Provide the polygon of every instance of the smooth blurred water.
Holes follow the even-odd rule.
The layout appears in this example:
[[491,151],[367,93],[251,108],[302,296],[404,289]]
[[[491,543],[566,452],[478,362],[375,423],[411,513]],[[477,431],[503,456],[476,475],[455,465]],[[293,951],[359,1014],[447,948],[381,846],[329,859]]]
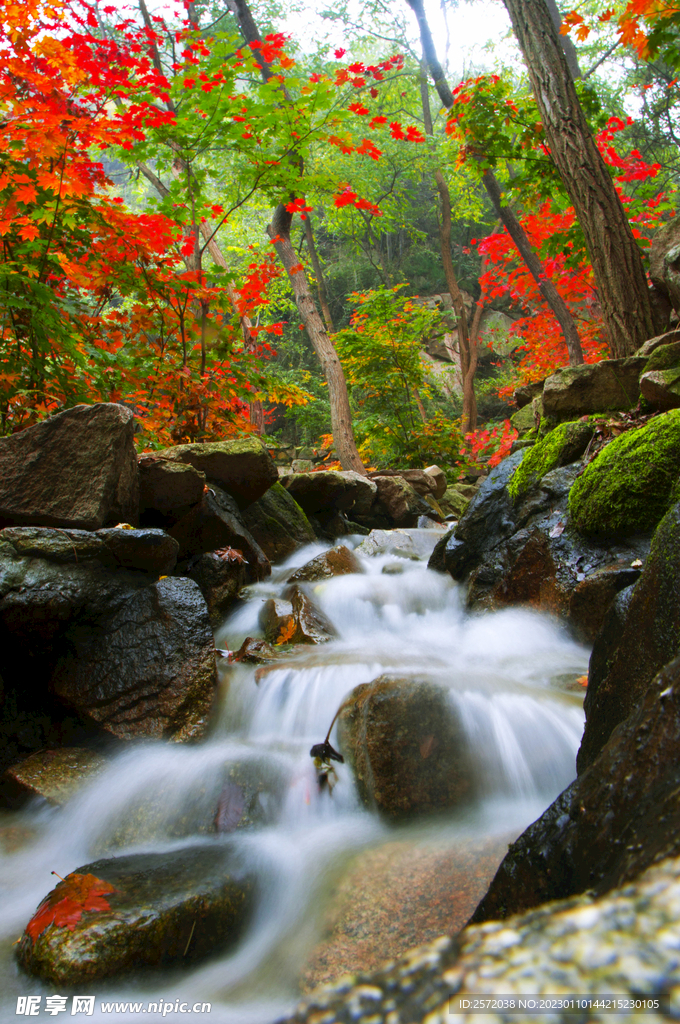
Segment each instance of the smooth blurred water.
[[[17,973],[11,946],[52,884],[52,869],[63,875],[101,856],[225,841],[211,827],[228,763],[263,774],[273,783],[261,798],[262,827],[228,836],[258,875],[260,896],[254,921],[237,950],[192,971],[132,980],[97,989],[98,997],[122,1000],[211,1001],[209,1020],[225,1024],[271,1022],[295,1001],[297,974],[317,937],[330,875],[347,855],[393,836],[394,832],[359,804],[347,766],[338,766],[339,782],[331,795],[319,792],[308,748],[323,739],[338,707],[352,688],[385,672],[431,680],[447,688],[464,728],[478,777],[478,802],[429,826],[452,838],[498,835],[523,829],[572,779],[584,719],[578,696],[560,690],[554,679],[586,671],[588,653],[547,618],[521,608],[470,616],[464,611],[459,588],[449,578],[426,570],[426,559],[439,534],[435,531],[407,531],[388,538],[392,551],[370,557],[359,553],[365,572],[304,586],[308,593],[336,627],[338,638],[317,647],[300,647],[279,664],[259,669],[220,661],[220,697],[207,743],[194,747],[157,743],[134,746],[114,759],[109,768],[61,810],[35,805],[10,819],[36,834],[19,852],[0,855],[1,917],[0,1020],[15,1019],[16,996],[53,990]],[[257,623],[263,601],[280,594],[291,571],[324,549],[319,543],[298,552],[267,581],[249,588],[248,597],[218,632],[215,646],[235,651],[245,637],[262,635]],[[98,1008],[91,1020],[149,1020],[147,1014],[101,1014]],[[186,1014],[168,1014],[166,1020],[186,1020]],[[403,570],[398,574],[382,572],[397,565]]]

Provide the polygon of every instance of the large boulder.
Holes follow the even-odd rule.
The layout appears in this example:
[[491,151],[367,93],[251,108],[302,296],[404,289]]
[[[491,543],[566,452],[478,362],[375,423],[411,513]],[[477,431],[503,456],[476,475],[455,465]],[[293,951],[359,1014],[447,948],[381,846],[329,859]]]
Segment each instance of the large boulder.
[[576,781],[514,842],[472,919],[474,923],[501,918],[530,909],[548,901],[590,891],[600,895],[635,879],[642,871],[663,858],[680,855],[680,766],[676,755],[680,741],[680,659],[660,671],[631,715],[615,729],[606,745]]
[[373,481],[353,471],[337,471],[326,470],[317,472],[288,474],[281,478],[281,483],[304,511],[308,515],[344,513],[352,519],[368,515],[377,493],[377,486]]
[[254,903],[254,880],[238,863],[232,851],[222,846],[202,846],[159,853],[146,853],[101,860],[81,867],[61,881],[46,898],[27,927],[17,948],[17,959],[24,970],[55,986],[78,986],[114,977],[123,978],[141,969],[160,968],[196,962],[238,941],[248,921]]
[[339,747],[352,768],[361,800],[368,806],[377,808],[388,819],[399,821],[449,809],[471,799],[473,786],[473,771],[464,730],[446,690],[429,682],[415,679],[383,676],[371,682],[355,687],[343,704],[338,720]]
[[10,437],[0,438],[0,525],[37,525],[94,530],[106,525],[124,522],[135,525],[138,521],[139,487],[136,453],[133,438],[133,413],[124,406],[111,403],[101,403],[90,406],[79,405],[47,419]]
[[247,562],[252,580],[258,580],[270,575],[271,569],[269,560],[242,521],[236,502],[229,493],[214,484],[204,493],[200,502],[170,529],[170,534],[179,543],[179,559],[187,559],[209,552],[232,548],[239,552]]
[[192,466],[212,482],[222,486],[236,501],[242,509],[262,496],[278,479],[277,469],[268,451],[258,439],[249,437],[216,442],[185,444],[166,449],[155,454],[169,461]]
[[364,572],[361,562],[353,552],[344,545],[338,545],[323,552],[295,571],[288,578],[288,582],[292,583],[301,582],[315,582],[341,575]]
[[211,624],[215,628],[220,624],[236,600],[240,590],[255,578],[251,575],[248,563],[237,551],[222,549],[224,550],[205,553],[189,561],[183,573],[198,584],[207,606]]
[[146,525],[172,525],[189,512],[192,507],[200,501],[206,484],[206,475],[190,465],[173,461],[157,454],[146,454],[139,457],[140,497],[140,519]]
[[663,519],[653,538],[651,553],[635,588],[622,594],[621,603],[613,607],[594,646],[590,664],[588,690],[585,703],[586,724],[577,763],[580,772],[589,766],[602,748],[616,726],[627,718],[643,698],[655,674],[680,653],[680,504],[676,504]]
[[243,511],[242,518],[245,525],[271,562],[282,561],[295,552],[298,548],[313,542],[316,538],[310,523],[301,507],[281,483],[276,482],[265,494]]
[[564,422],[554,429],[541,441],[525,452],[523,459],[514,472],[508,486],[508,491],[514,502],[525,495],[531,488],[536,486],[545,475],[555,469],[579,461],[584,454],[594,434],[594,426],[589,421]]
[[[640,876],[635,882],[599,898],[585,895],[545,905],[526,914],[467,928],[457,936],[443,935],[372,971],[363,971],[340,979],[309,994],[280,1024],[350,1024],[358,1020],[440,1024],[458,1018],[462,1021],[484,1020],[488,1024],[509,1024],[514,1021],[550,1021],[554,1024],[572,1024],[574,1020],[600,1021],[613,1010],[617,1021],[672,1020],[671,1000],[680,980],[678,961],[678,907],[680,903],[680,858],[664,860]],[[575,999],[592,999],[594,1006],[578,1010]],[[544,1013],[540,1001],[553,995]],[[605,1011],[600,1010],[604,996],[617,993],[605,1001]]]
[[641,428],[626,431],[600,451],[575,483],[569,496],[569,509],[573,523],[582,532],[588,534],[629,534],[651,530],[660,520],[671,504],[680,474],[680,410],[674,410],[653,418]]
[[196,583],[186,578],[167,578],[132,592],[121,606],[93,622],[85,615],[68,627],[65,637],[66,652],[59,658],[51,680],[51,688],[60,700],[117,738],[166,737],[181,741],[197,738],[205,731],[214,696],[216,673],[213,637],[205,602]]
[[639,355],[621,359],[614,359],[560,369],[545,380],[542,395],[542,403],[545,416],[560,421],[575,419],[583,415],[631,409],[637,404],[639,392],[639,379],[647,360]]
[[128,569],[135,569],[158,576],[167,575],[173,570],[176,564],[179,548],[179,543],[160,528],[130,529],[112,527],[97,531],[97,535],[103,540],[107,550],[111,555],[116,565]]
[[64,747],[60,749],[39,751],[7,769],[0,778],[0,806],[14,809],[22,806],[35,797],[54,805],[61,805],[71,798],[80,788],[88,783],[107,767],[107,760],[95,751],[85,748]]
[[400,476],[377,476],[372,479],[377,487],[377,497],[374,510],[378,515],[384,516],[390,526],[399,527],[416,527],[420,516],[429,516],[433,514],[433,509],[423,497],[416,491],[412,485]]

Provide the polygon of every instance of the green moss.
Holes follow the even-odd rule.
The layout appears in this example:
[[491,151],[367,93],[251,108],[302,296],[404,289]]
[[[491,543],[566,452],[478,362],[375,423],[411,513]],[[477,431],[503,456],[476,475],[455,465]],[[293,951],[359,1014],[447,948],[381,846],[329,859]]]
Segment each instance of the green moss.
[[585,451],[594,431],[592,424],[580,421],[563,423],[554,429],[532,448],[527,451],[522,461],[515,471],[508,485],[508,491],[515,502],[536,485],[545,474],[558,467],[566,465],[577,460]]
[[680,366],[680,342],[674,342],[674,343],[663,345],[654,350],[644,368],[644,372],[655,370],[665,370]]
[[574,523],[583,533],[632,533],[652,529],[667,511],[678,491],[678,477],[680,473],[680,410],[674,410],[654,418],[644,427],[624,433],[602,450],[572,487],[569,497],[569,509]]

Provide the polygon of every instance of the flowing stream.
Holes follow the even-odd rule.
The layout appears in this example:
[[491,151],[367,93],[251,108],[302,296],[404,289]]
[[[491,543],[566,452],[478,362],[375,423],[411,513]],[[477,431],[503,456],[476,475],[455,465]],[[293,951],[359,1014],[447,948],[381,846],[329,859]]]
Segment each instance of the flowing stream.
[[[212,1011],[201,1018],[221,1024],[269,1024],[296,1002],[299,972],[321,934],[324,909],[333,895],[333,881],[351,856],[399,837],[427,836],[442,844],[519,834],[573,778],[583,719],[580,695],[564,685],[586,671],[588,653],[547,618],[520,608],[469,616],[463,609],[461,590],[450,578],[426,570],[427,557],[440,533],[424,529],[393,534],[386,551],[371,556],[358,552],[365,572],[308,585],[309,594],[337,629],[338,638],[324,645],[304,647],[264,669],[221,661],[220,695],[208,741],[195,747],[158,743],[138,745],[115,757],[108,768],[60,810],[38,804],[0,818],[0,835],[11,849],[0,854],[1,917],[0,1020],[16,1020],[17,995],[54,994],[55,989],[18,973],[11,947],[53,883],[52,869],[64,875],[100,857],[134,851],[164,851],[199,842],[236,844],[259,878],[259,896],[254,918],[237,948],[189,971],[135,977],[98,987],[93,1020],[150,1020],[144,1013],[102,1014],[101,1000],[210,1002]],[[335,711],[352,688],[385,672],[428,679],[446,686],[462,720],[477,771],[479,797],[473,805],[432,820],[395,829],[359,805],[348,767],[339,765],[339,781],[332,793],[319,792],[309,748],[323,739]],[[227,761],[265,772],[273,782],[259,800],[260,827],[217,837],[211,827]],[[317,543],[302,550],[250,591],[218,633],[215,646],[236,651],[244,637],[261,635],[257,621],[263,601],[282,592],[288,574],[327,547]],[[172,1011],[163,1019],[187,1021],[186,1014]],[[404,546],[414,547],[420,558],[405,557]],[[356,548],[362,537],[343,541]]]

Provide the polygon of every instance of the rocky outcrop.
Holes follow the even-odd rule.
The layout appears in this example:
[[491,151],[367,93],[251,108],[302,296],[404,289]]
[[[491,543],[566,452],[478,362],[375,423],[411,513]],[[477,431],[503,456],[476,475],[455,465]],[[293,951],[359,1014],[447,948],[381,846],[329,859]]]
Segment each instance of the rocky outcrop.
[[547,901],[593,890],[598,896],[635,879],[645,869],[666,857],[680,855],[680,769],[676,758],[680,735],[680,660],[676,660],[658,674],[631,715],[615,729],[604,748],[581,775],[512,846],[472,919],[475,923],[504,917],[533,908]]
[[352,767],[360,797],[367,806],[375,808],[391,820],[404,820],[458,806],[472,797],[473,775],[465,733],[445,690],[431,683],[412,679],[383,676],[370,683],[357,686],[345,700],[338,719],[338,734],[340,750]]
[[139,490],[137,459],[133,439],[133,413],[119,404],[101,403],[90,406],[80,405],[51,417],[10,437],[0,438],[0,525],[35,525],[95,530],[103,526],[123,522],[134,525],[138,522]]
[[[199,960],[234,943],[242,933],[253,907],[254,883],[228,848],[203,846],[167,852],[131,855],[89,863],[71,874],[50,893],[23,935],[16,955],[23,970],[56,986],[76,986],[127,975],[142,968],[160,968]],[[49,923],[49,908],[57,910],[58,917]],[[71,912],[68,923],[59,916],[60,905],[63,913]]]
[[[677,949],[677,919],[680,902],[680,859],[669,859],[648,870],[635,882],[598,899],[582,896],[546,905],[522,915],[467,928],[456,938],[443,936],[374,971],[347,976],[308,995],[281,1024],[312,1024],[322,1020],[331,1024],[352,1024],[364,1020],[436,1024],[449,1024],[453,1015],[469,1022],[480,1018],[476,1012],[466,1014],[462,1000],[489,998],[494,992],[516,1000],[513,1013],[487,1007],[482,1018],[489,1024],[512,1024],[517,1021],[548,1019],[557,1024],[569,1024],[575,1020],[573,1003],[565,1009],[553,1006],[547,1014],[537,1016],[535,1004],[528,1011],[520,1009],[519,998],[530,1000],[538,995],[561,993],[594,997],[613,992],[624,1000],[616,1019],[634,1022],[653,1015],[670,1019],[669,1003],[660,1001],[680,983]],[[652,998],[651,1010],[641,1012],[639,999]],[[601,1013],[586,1009],[582,1019],[599,1020]]]
[[623,359],[603,360],[599,362],[564,368],[546,378],[542,393],[543,414],[555,421],[573,420],[583,415],[634,408],[638,401],[640,376],[645,369],[646,359],[641,356],[631,356]]
[[95,751],[85,748],[64,747],[56,750],[41,750],[7,769],[0,778],[0,806],[13,809],[19,808],[35,797],[54,805],[62,805],[81,788],[106,768],[107,760]]
[[236,501],[242,509],[262,496],[279,479],[276,467],[267,450],[257,438],[239,438],[217,442],[178,445],[155,454],[168,461],[192,466],[210,481],[223,487]]
[[343,545],[338,545],[323,552],[295,571],[288,578],[288,582],[292,583],[301,582],[314,582],[340,575],[359,573],[364,571],[361,563],[357,557],[350,549]]
[[675,505],[665,516],[654,535],[651,552],[638,583],[633,590],[623,592],[620,602],[613,607],[594,645],[589,672],[589,682],[585,705],[586,724],[577,763],[580,772],[589,766],[602,748],[615,727],[627,718],[643,698],[655,674],[680,652],[680,505]]
[[281,483],[276,482],[264,495],[246,508],[242,514],[243,522],[271,562],[284,561],[297,549],[315,540],[315,534],[303,510]]

